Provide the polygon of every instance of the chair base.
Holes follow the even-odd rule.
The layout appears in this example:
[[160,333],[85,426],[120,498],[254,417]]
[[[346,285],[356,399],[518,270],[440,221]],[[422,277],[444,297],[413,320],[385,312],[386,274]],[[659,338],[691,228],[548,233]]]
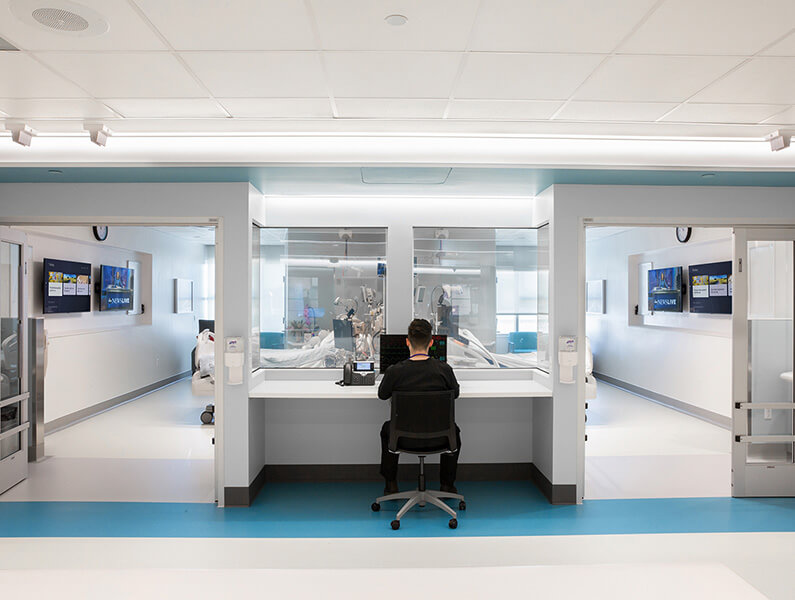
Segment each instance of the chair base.
[[412,491],[400,492],[379,497],[376,499],[375,503],[380,505],[383,501],[398,500],[406,500],[405,504],[401,507],[397,514],[396,519],[398,522],[416,503],[423,507],[426,503],[430,503],[446,512],[453,518],[457,518],[457,512],[441,500],[448,499],[456,499],[460,501],[464,501],[463,495],[432,490],[421,490],[417,489]]

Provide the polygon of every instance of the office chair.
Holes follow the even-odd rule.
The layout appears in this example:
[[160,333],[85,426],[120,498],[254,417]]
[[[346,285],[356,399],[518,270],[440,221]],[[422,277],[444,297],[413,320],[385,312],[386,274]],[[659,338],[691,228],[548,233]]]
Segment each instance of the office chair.
[[380,511],[380,504],[385,501],[406,499],[406,501],[391,524],[393,530],[399,529],[401,519],[416,503],[423,507],[427,501],[445,511],[452,517],[449,521],[449,527],[453,529],[457,527],[457,513],[445,503],[444,499],[459,499],[459,510],[466,510],[466,504],[463,495],[426,489],[425,483],[424,464],[425,457],[431,454],[453,453],[457,448],[454,406],[454,395],[452,391],[435,391],[433,392],[394,392],[391,399],[391,418],[389,432],[388,450],[393,453],[406,453],[418,455],[419,459],[418,488],[414,491],[394,493],[377,498],[371,507],[374,512]]

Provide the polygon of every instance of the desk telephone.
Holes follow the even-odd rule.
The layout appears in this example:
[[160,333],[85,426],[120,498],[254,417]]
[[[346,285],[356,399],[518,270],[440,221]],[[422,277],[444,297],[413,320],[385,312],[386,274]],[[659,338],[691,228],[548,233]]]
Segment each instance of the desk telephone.
[[339,384],[345,386],[354,386],[375,385],[375,381],[376,375],[374,367],[374,362],[370,361],[353,361],[346,363],[343,367],[343,380]]

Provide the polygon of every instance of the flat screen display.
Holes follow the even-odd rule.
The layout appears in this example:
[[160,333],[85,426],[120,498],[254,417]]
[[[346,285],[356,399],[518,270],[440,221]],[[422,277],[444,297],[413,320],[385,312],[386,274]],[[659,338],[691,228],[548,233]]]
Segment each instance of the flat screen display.
[[690,312],[695,313],[720,314],[732,314],[732,261],[727,261],[689,266],[688,271],[690,286]]
[[132,270],[124,267],[101,265],[100,296],[100,311],[123,310],[132,310],[133,292],[133,274]]
[[91,312],[91,264],[61,260],[44,258],[43,265],[44,291],[43,296],[43,313],[48,314],[82,312]]
[[682,266],[648,270],[648,310],[654,312],[682,312],[683,308],[682,293]]
[[[380,372],[384,373],[389,366],[398,362],[408,359],[410,356],[409,348],[406,344],[407,334],[382,334],[379,336],[380,344]],[[447,335],[433,335],[433,343],[430,348],[428,353],[430,358],[435,358],[443,362],[447,361]]]

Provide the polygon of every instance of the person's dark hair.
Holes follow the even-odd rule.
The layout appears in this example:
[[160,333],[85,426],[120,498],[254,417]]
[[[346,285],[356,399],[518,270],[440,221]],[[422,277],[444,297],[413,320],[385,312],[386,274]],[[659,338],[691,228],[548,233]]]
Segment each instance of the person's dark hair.
[[408,339],[413,348],[423,348],[428,345],[432,338],[432,328],[430,323],[424,319],[415,319],[409,324],[408,331]]

